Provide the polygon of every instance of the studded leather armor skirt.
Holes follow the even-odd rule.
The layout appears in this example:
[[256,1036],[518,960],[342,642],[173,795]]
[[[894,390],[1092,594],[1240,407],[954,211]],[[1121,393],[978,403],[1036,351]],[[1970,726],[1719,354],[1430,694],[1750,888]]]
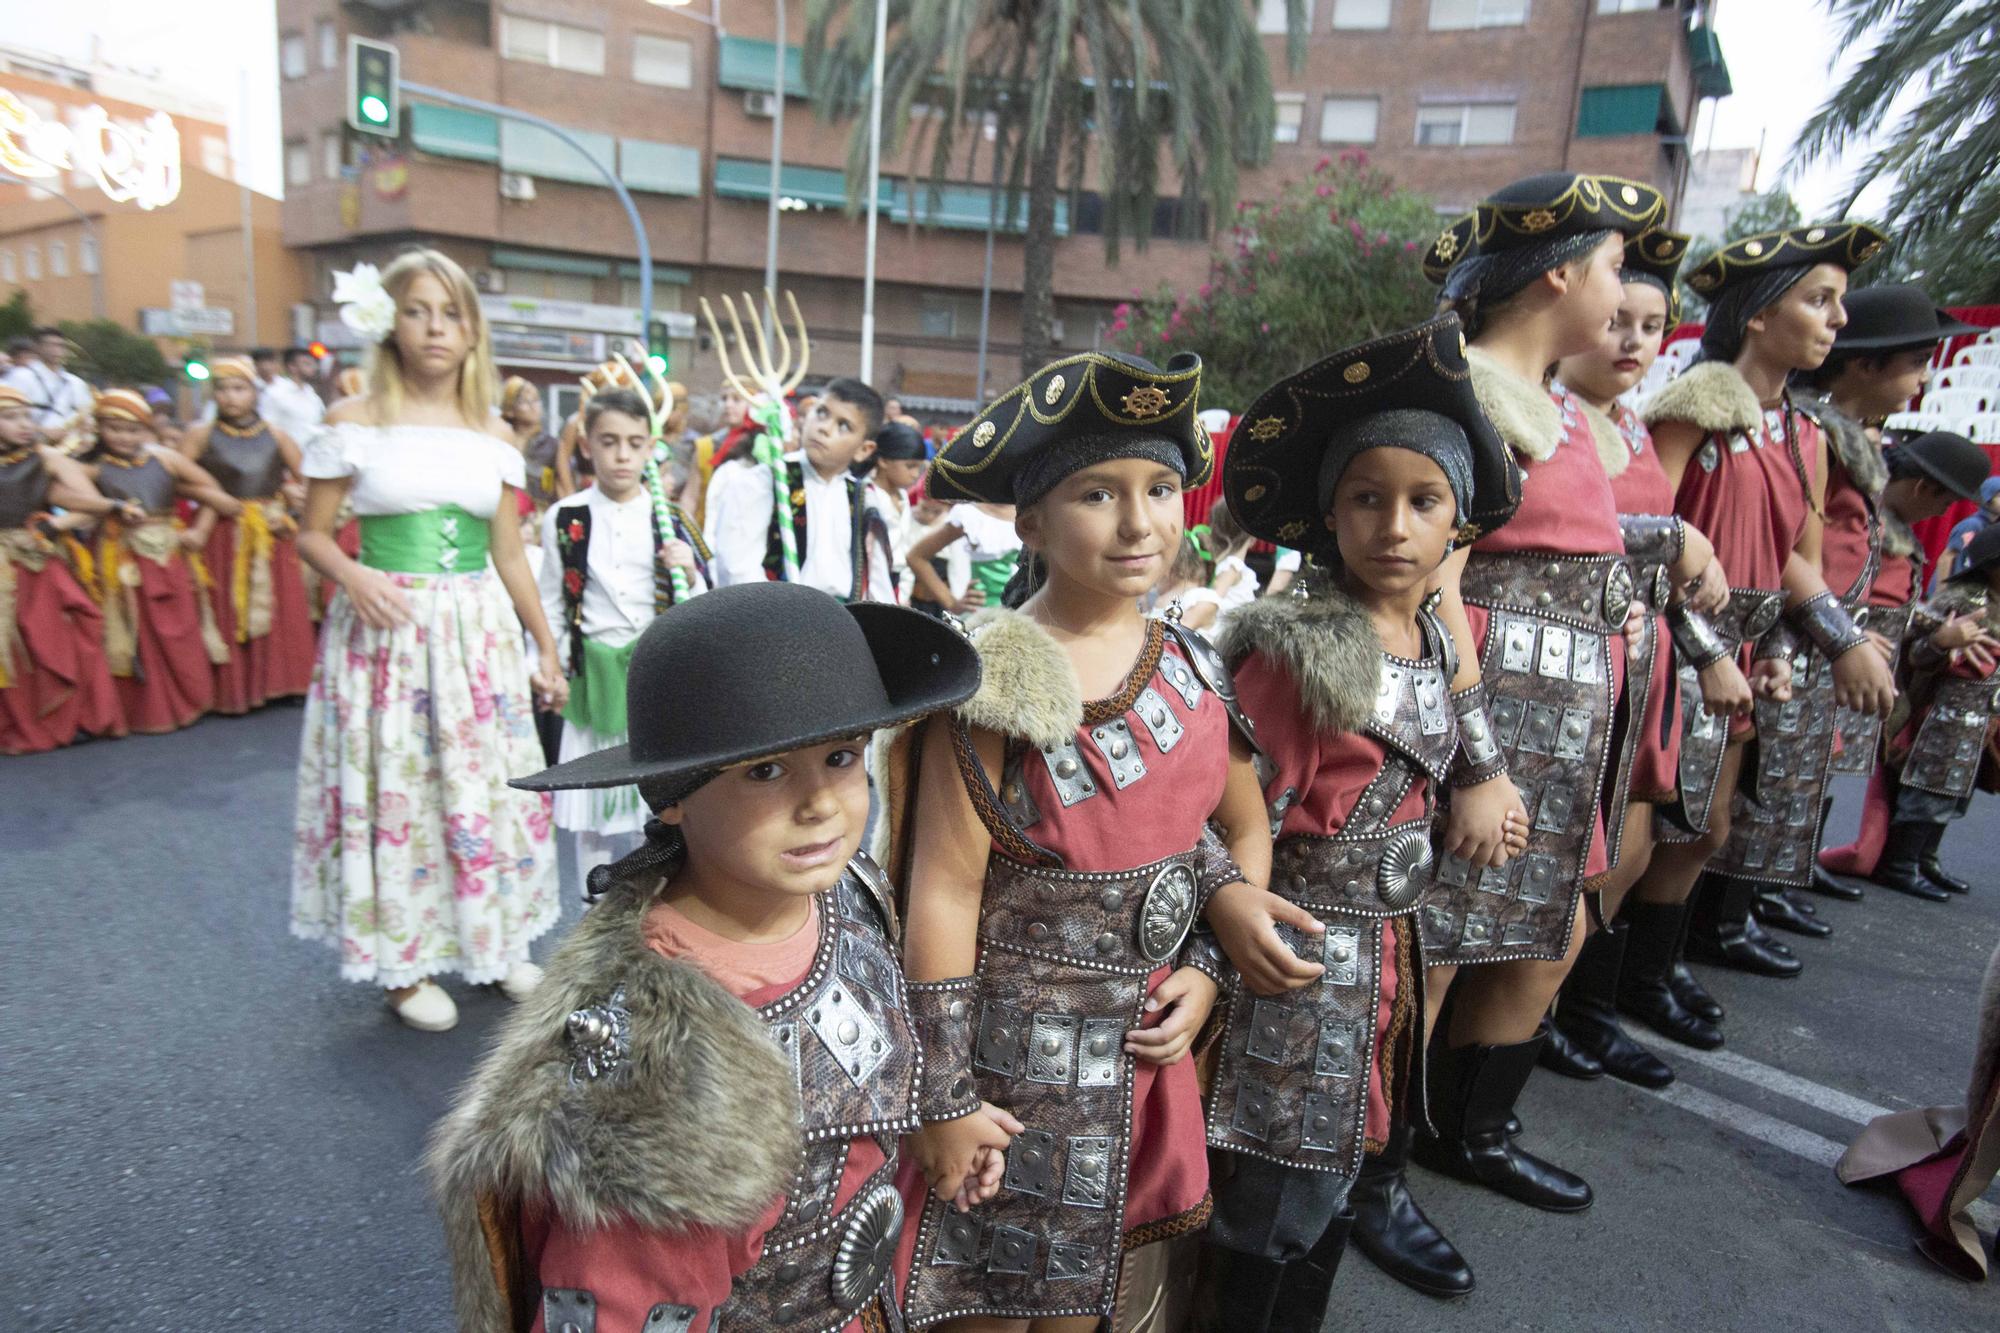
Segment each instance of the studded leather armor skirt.
[[[1656,820],[1656,840],[1665,843],[1687,843],[1707,832],[1712,805],[1730,735],[1730,719],[1709,714],[1704,705],[1697,671],[1691,664],[1681,660],[1677,672],[1683,724],[1678,805],[1670,812],[1663,810]],[[1774,627],[1783,608],[1783,592],[1742,587],[1732,590],[1729,605],[1708,618],[1719,639],[1734,647],[1754,641]]]
[[1282,927],[1279,932],[1300,955],[1325,967],[1320,980],[1278,996],[1259,996],[1239,986],[1230,999],[1220,1057],[1208,1098],[1209,1144],[1299,1168],[1354,1177],[1362,1156],[1369,1078],[1374,1064],[1384,965],[1384,919],[1408,922],[1423,892],[1430,855],[1428,817],[1359,837],[1292,836],[1276,845],[1271,890],[1303,907],[1327,927],[1319,937]]
[[1792,700],[1782,703],[1759,698],[1754,705],[1756,736],[1732,805],[1729,837],[1710,863],[1717,872],[1793,887],[1809,885],[1821,829],[1821,808],[1832,755],[1835,711],[1831,663],[1818,652],[1807,649],[1793,655]]
[[[1839,706],[1836,712],[1836,727],[1842,744],[1830,767],[1831,773],[1868,775],[1880,756],[1882,718]],[[1901,647],[1915,608],[1915,602],[1898,607],[1861,607],[1853,611],[1857,627],[1882,635],[1892,645],[1891,672],[1895,673],[1901,654]]]
[[916,1244],[905,1314],[914,1328],[969,1314],[1015,1317],[1110,1314],[1124,1238],[1135,1063],[1124,1051],[1124,1033],[1139,1026],[1152,972],[1171,963],[1196,915],[1196,855],[1190,852],[1130,870],[1092,873],[1039,869],[993,854],[983,889],[977,969],[979,1005],[972,1068],[980,1097],[1013,1113],[1026,1127],[1009,1148],[1003,1186],[994,1199],[966,1213],[927,1198]]
[[1608,862],[1614,866],[1619,862],[1625,825],[1624,813],[1632,798],[1634,777],[1653,714],[1655,692],[1671,687],[1662,677],[1661,655],[1671,653],[1671,644],[1660,615],[1646,615],[1636,636],[1626,639],[1625,695],[1615,736],[1616,744],[1608,774],[1609,785],[1604,802]]
[[2000,679],[1975,680],[1947,677],[1939,681],[1900,774],[1901,785],[1964,801],[1972,795],[1980,766],[1988,728],[2000,710]]
[[1420,919],[1426,960],[1434,965],[1560,958],[1565,954],[1591,848],[1610,750],[1615,688],[1610,652],[1634,595],[1632,568],[1623,557],[1533,553],[1491,554],[1474,551],[1461,579],[1464,601],[1489,613],[1482,664],[1492,726],[1531,819],[1527,849],[1504,866],[1474,874],[1464,859],[1441,856]]

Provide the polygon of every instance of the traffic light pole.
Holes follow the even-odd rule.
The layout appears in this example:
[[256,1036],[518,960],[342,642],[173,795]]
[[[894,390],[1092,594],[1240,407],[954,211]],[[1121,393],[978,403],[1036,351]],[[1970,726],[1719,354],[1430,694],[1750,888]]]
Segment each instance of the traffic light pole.
[[623,206],[635,238],[640,276],[641,333],[638,340],[644,344],[652,322],[654,289],[652,260],[649,242],[634,200],[614,171],[564,127],[541,117],[503,106],[426,85],[404,81],[399,84],[404,95],[471,110],[535,126],[556,136],[571,147],[597,170]]

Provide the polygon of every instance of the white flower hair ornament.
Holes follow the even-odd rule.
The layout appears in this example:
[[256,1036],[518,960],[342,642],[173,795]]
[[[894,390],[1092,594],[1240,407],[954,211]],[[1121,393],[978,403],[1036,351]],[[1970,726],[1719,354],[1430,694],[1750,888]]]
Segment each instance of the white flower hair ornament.
[[360,334],[370,342],[378,344],[387,338],[395,327],[396,303],[382,284],[379,269],[374,264],[360,263],[348,272],[335,272],[332,300],[339,305],[339,316],[343,324]]

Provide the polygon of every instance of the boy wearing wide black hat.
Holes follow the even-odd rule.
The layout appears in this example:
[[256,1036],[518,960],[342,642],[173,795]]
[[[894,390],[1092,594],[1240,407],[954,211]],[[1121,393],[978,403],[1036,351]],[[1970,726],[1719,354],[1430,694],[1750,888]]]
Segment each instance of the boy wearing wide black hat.
[[[897,1136],[914,1127],[921,1058],[906,1010],[887,883],[859,848],[869,805],[863,758],[868,733],[967,699],[981,678],[977,656],[955,629],[900,607],[841,604],[809,587],[756,585],[721,589],[666,611],[642,633],[628,676],[630,742],[515,782],[536,791],[635,783],[657,817],[641,850],[591,876],[600,899],[554,957],[532,1002],[519,1008],[432,1141],[428,1165],[446,1217],[461,1331],[597,1329],[674,1333],[740,1326],[797,1333],[898,1326],[895,1263],[904,1217],[895,1181]],[[963,1183],[972,1199],[998,1181],[997,1164],[988,1174]]]

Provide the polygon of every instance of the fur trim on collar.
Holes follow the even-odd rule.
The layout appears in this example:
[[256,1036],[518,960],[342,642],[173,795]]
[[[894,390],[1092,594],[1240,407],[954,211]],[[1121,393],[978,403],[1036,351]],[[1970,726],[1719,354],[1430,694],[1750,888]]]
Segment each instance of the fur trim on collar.
[[[619,883],[581,921],[553,956],[541,986],[503,1022],[498,1038],[431,1137],[424,1163],[444,1215],[462,1330],[509,1330],[508,1297],[496,1275],[489,1225],[511,1241],[515,1209],[544,1200],[570,1225],[588,1229],[625,1217],[648,1229],[679,1230],[698,1224],[736,1232],[754,1221],[792,1184],[801,1146],[793,1071],[756,1012],[691,964],[664,959],[645,946],[641,924],[659,886]],[[572,1011],[603,1004],[621,984],[632,1021],[626,1074],[571,1086],[567,1023]]]
[[1321,584],[1307,600],[1292,596],[1262,598],[1237,610],[1229,620],[1218,647],[1233,668],[1254,652],[1270,659],[1291,676],[1308,719],[1319,733],[1356,732],[1371,718],[1381,671],[1383,647],[1371,617],[1354,601],[1343,593]]
[[1560,410],[1544,388],[1526,382],[1502,367],[1490,354],[1475,346],[1466,350],[1476,397],[1502,439],[1515,451],[1534,461],[1545,461],[1553,456],[1563,437]]
[[1594,407],[1572,391],[1571,397],[1590,429],[1597,454],[1608,478],[1617,478],[1631,465],[1632,453],[1622,432],[1610,416]]
[[1878,510],[1882,528],[1882,550],[1885,556],[1903,557],[1920,556],[1921,548],[1910,525],[1885,505]]
[[1837,461],[1852,480],[1870,499],[1878,499],[1888,481],[1887,470],[1878,445],[1870,439],[1861,423],[1837,408],[1828,395],[1795,395],[1794,404],[1821,428]]
[[1668,421],[1685,422],[1711,433],[1752,432],[1762,423],[1762,409],[1755,393],[1731,363],[1709,360],[1694,365],[1659,390],[1646,402],[1642,416],[1649,427]]
[[1040,749],[1064,743],[1082,726],[1085,703],[1079,681],[1066,653],[1048,633],[1023,613],[1000,608],[979,611],[968,623],[968,632],[981,660],[984,675],[978,692],[958,709],[958,714],[972,727],[1027,741]]

